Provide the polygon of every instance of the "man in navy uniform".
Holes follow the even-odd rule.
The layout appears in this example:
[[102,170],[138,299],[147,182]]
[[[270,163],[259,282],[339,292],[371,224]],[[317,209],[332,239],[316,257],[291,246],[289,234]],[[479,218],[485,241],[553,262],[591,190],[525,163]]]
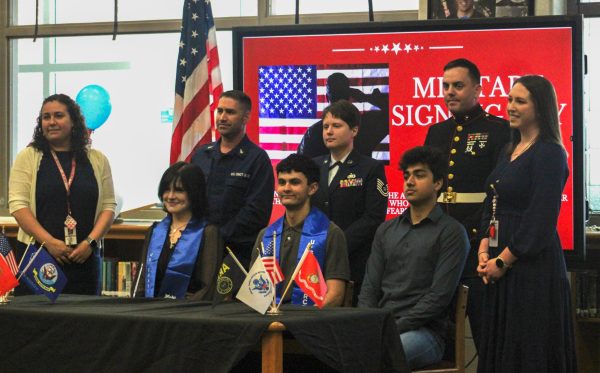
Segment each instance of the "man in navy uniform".
[[208,223],[218,225],[225,244],[233,250],[240,261],[245,265],[249,263],[254,242],[260,230],[268,224],[271,215],[274,190],[274,179],[270,160],[265,151],[249,140],[245,132],[245,127],[250,117],[251,100],[244,92],[233,90],[221,93],[216,112],[216,124],[220,137],[218,141],[201,146],[192,157],[192,162],[200,166],[207,179],[208,210],[207,215]]
[[355,283],[353,304],[356,304],[372,242],[377,227],[385,220],[388,194],[386,177],[383,164],[369,157],[359,154],[354,147],[354,140],[359,130],[360,114],[357,108],[347,100],[338,100],[323,110],[323,140],[330,154],[314,158],[319,167],[321,175],[319,188],[313,199],[313,204],[318,207],[336,224],[344,231],[347,241],[351,272],[351,280]]
[[432,125],[428,131],[425,144],[442,150],[447,157],[449,166],[441,194],[438,200],[445,212],[460,221],[466,229],[470,240],[471,247],[461,282],[470,287],[467,311],[476,348],[479,342],[481,319],[481,306],[484,288],[481,279],[477,277],[478,230],[480,223],[482,206],[485,195],[484,190],[486,178],[494,168],[500,152],[509,139],[509,126],[507,121],[489,114],[478,104],[481,91],[479,68],[467,59],[458,59],[450,62],[444,67],[443,84],[444,101],[452,115],[445,121]]

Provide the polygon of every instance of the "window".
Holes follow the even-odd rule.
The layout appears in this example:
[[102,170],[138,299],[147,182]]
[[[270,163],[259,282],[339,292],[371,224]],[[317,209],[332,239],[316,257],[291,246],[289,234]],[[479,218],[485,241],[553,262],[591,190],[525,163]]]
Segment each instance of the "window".
[[587,57],[587,74],[584,86],[584,95],[586,111],[587,153],[586,157],[587,165],[587,191],[590,208],[596,212],[600,211],[600,167],[597,167],[600,163],[600,50],[593,41],[600,39],[600,18],[588,18],[584,20],[584,50]]
[[[174,96],[174,83],[179,36],[176,32],[151,35],[121,35],[114,42],[110,36],[43,38],[34,43],[29,39],[13,40],[13,48],[18,51],[18,71],[15,75],[18,96],[12,101],[13,123],[13,145],[11,153],[11,159],[30,142],[42,99],[53,93],[65,93],[75,99],[81,89],[92,84],[102,86],[110,95],[112,110],[108,120],[92,133],[92,146],[107,155],[111,164],[116,193],[122,198],[124,211],[157,201],[156,189],[163,171],[168,167]],[[232,88],[231,31],[219,31],[218,42],[225,90]]]
[[[300,3],[300,14],[330,13],[351,12],[368,12],[368,2],[365,0],[330,0],[326,1],[318,0],[302,0]],[[415,10],[419,9],[419,0],[398,0],[394,1],[384,0],[373,0],[373,11],[380,11]],[[286,15],[295,14],[295,1],[285,0],[272,0],[271,10],[271,14],[276,15]]]
[[[40,0],[39,24],[56,24],[94,22],[112,22],[114,18],[114,0],[96,0],[92,1],[70,0]],[[158,20],[167,19],[181,19],[184,0],[118,0],[118,21]],[[240,17],[257,16],[258,11],[257,0],[213,0],[212,7],[215,17]],[[12,23],[18,25],[30,25],[35,24],[35,8],[36,0],[13,0],[12,6],[15,17]]]

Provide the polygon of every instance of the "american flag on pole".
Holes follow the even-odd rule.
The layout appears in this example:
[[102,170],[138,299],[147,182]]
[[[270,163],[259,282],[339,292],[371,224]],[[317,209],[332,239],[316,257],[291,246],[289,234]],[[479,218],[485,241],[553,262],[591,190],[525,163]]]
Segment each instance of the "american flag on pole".
[[278,284],[284,280],[284,276],[274,254],[274,245],[272,239],[261,255],[262,262],[274,285]]
[[171,141],[170,164],[180,161],[189,161],[195,149],[199,146],[213,140],[214,118],[212,114],[217,104],[218,97],[223,92],[216,39],[216,31],[209,0],[186,0],[184,6],[175,87],[175,100],[173,120],[173,129]]
[[5,235],[0,233],[0,254],[6,261],[13,275],[17,276],[16,275],[18,271],[18,265],[17,265],[14,253]]
[[[350,86],[361,91],[366,94],[370,94],[376,89],[383,93],[389,93],[389,68],[387,64],[334,64],[320,65],[283,65],[259,66],[259,138],[260,146],[265,149],[272,160],[280,160],[297,151],[298,146],[306,129],[320,119],[324,108],[329,105],[326,96],[326,88],[327,78],[334,73],[342,73],[349,78]],[[375,111],[381,109],[368,103],[353,102],[362,114],[368,111]],[[385,142],[389,143],[389,139],[385,138]]]

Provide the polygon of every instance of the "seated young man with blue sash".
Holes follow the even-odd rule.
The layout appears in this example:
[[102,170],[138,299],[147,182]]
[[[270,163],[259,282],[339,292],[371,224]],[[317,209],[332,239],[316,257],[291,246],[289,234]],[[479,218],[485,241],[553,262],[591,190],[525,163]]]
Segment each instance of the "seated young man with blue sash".
[[[343,231],[326,217],[319,209],[311,207],[310,199],[318,190],[320,173],[317,165],[307,156],[292,154],[276,165],[277,177],[275,189],[285,210],[285,215],[260,232],[255,245],[262,252],[262,246],[269,252],[273,246],[273,236],[275,236],[275,257],[280,266],[285,280],[277,285],[277,302],[282,294],[289,281],[293,281],[292,276],[297,264],[309,243],[312,242],[312,250],[320,265],[327,287],[327,292],[324,299],[324,306],[340,306],[343,301],[346,283],[350,278],[350,272],[346,241]],[[295,283],[291,290],[285,295],[284,302],[305,306],[314,304]],[[259,251],[254,249],[253,261],[258,257]]]
[[214,282],[223,252],[223,246],[219,239],[218,230],[216,226],[206,224],[205,214],[206,208],[206,186],[204,174],[198,165],[177,162],[164,172],[159,185],[158,196],[162,200],[167,216],[160,222],[153,224],[146,237],[142,257],[141,271],[134,288],[135,296],[148,297],[191,298],[199,300],[208,300],[212,299],[215,286]]

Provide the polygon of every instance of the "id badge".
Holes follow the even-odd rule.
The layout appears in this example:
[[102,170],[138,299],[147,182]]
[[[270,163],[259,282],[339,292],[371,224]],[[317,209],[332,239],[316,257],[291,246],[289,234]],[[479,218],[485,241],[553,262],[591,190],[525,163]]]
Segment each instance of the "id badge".
[[69,215],[68,214],[64,224],[64,228],[65,244],[68,246],[73,246],[77,245],[76,227],[77,223],[74,218]]
[[489,240],[489,247],[493,247],[494,248],[498,247],[498,236],[499,222],[496,220],[491,220],[490,223],[488,231],[489,232],[488,236]]

